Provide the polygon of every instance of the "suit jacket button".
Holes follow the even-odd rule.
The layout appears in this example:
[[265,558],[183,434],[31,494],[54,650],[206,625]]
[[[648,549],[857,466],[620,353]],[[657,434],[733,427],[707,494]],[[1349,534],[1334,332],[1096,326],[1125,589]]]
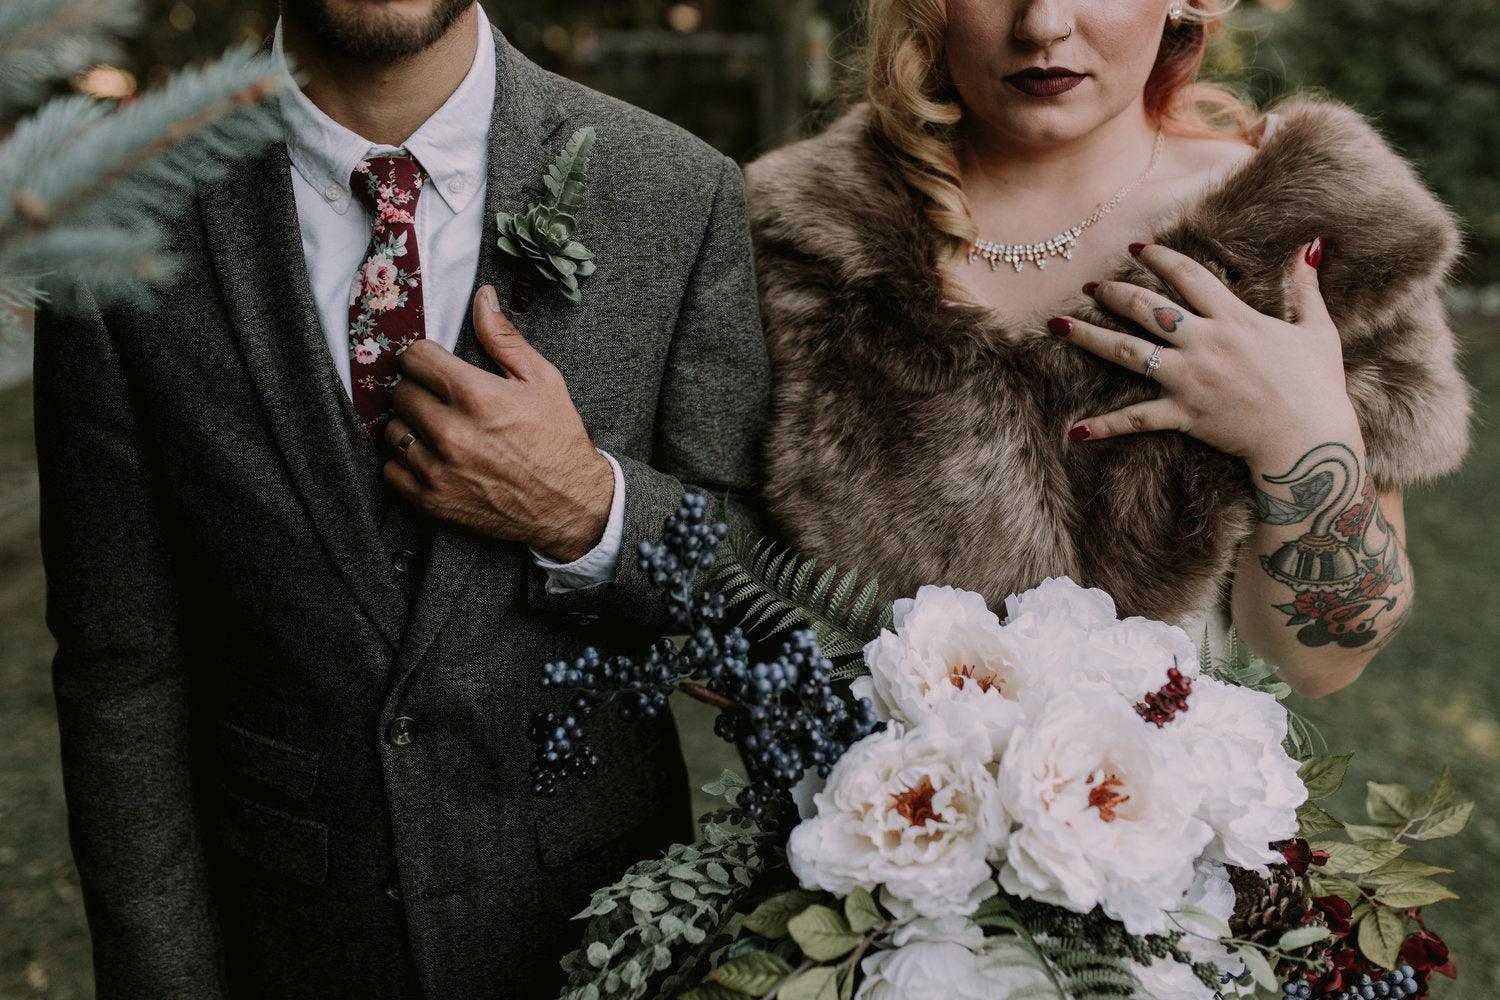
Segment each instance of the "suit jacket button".
[[391,559],[392,564],[397,572],[404,575],[410,572],[414,558],[414,554],[409,550],[405,549],[401,549],[392,554]]
[[389,743],[395,747],[406,747],[412,742],[415,731],[415,723],[413,719],[402,716],[395,719],[388,726],[386,736]]

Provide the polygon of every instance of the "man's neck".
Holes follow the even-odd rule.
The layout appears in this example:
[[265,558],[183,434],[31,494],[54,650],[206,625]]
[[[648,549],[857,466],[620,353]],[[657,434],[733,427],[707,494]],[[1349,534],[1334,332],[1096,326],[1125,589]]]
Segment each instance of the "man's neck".
[[424,51],[402,60],[386,63],[350,58],[320,49],[302,24],[283,18],[283,34],[286,50],[304,84],[303,91],[309,100],[332,119],[376,145],[400,146],[448,100],[466,76],[476,55],[479,8],[476,4],[459,17],[445,34]]
[[1143,170],[1155,140],[1156,130],[1139,102],[1087,134],[1067,142],[1051,144],[1022,144],[987,133],[980,123],[971,123],[960,165],[965,189],[982,198],[987,194],[1011,199],[1021,194],[1029,198],[1058,195],[1065,204],[1069,193],[1099,188],[1101,179],[1120,174],[1123,183]]

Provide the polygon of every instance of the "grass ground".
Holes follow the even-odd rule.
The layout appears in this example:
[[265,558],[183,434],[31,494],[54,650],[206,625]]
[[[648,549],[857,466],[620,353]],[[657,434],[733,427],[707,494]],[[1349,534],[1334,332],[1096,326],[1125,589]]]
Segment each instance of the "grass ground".
[[[1500,536],[1495,529],[1495,499],[1500,496],[1500,441],[1481,433],[1464,473],[1408,497],[1409,544],[1421,591],[1413,621],[1359,683],[1341,695],[1297,707],[1319,725],[1331,746],[1359,752],[1343,797],[1343,815],[1353,818],[1361,807],[1365,779],[1424,784],[1444,762],[1453,766],[1461,795],[1478,799],[1475,819],[1461,837],[1427,846],[1425,857],[1459,870],[1450,880],[1464,897],[1435,910],[1435,927],[1450,941],[1461,968],[1461,981],[1437,992],[1439,1000],[1480,1000],[1500,996],[1500,936],[1489,922],[1500,917],[1500,778],[1500,684],[1495,607],[1500,603]],[[92,997],[87,938],[76,877],[68,852],[48,671],[52,643],[43,626],[43,577],[38,556],[29,387],[0,392],[0,733],[6,742],[0,776],[0,1000],[67,999]],[[688,701],[677,708],[689,763],[699,786],[736,762],[730,749],[714,738],[703,707]],[[1500,323],[1471,329],[1469,370],[1483,401],[1500,402]]]

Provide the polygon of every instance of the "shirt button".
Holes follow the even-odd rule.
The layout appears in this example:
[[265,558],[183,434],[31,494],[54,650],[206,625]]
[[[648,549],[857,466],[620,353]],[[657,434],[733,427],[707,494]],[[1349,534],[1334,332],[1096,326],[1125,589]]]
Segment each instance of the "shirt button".
[[331,202],[336,202],[341,197],[342,191],[338,185],[330,183],[325,189],[324,193],[327,200]]
[[397,572],[404,575],[410,572],[414,558],[414,554],[410,550],[402,549],[392,554],[391,561],[394,568]]
[[415,723],[413,719],[403,716],[395,719],[389,724],[386,735],[388,741],[392,746],[404,747],[412,743],[415,731]]
[[459,176],[455,176],[448,181],[447,187],[450,192],[456,194],[461,193],[465,187],[465,181],[463,177]]

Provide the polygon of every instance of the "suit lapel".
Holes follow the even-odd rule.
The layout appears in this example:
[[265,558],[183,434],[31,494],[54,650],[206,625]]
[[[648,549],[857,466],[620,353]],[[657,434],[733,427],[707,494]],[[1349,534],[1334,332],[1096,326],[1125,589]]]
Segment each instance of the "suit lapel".
[[331,561],[338,567],[361,608],[392,648],[398,644],[404,616],[403,599],[381,544],[375,520],[376,458],[372,443],[359,427],[328,352],[308,280],[285,146],[277,144],[260,156],[238,162],[221,181],[200,191],[213,264],[219,279],[229,317],[260,402],[293,481]]
[[[558,150],[553,148],[564,121],[554,88],[544,72],[515,49],[499,31],[495,29],[497,89],[489,133],[484,228],[472,296],[483,284],[493,284],[502,303],[510,303],[517,270],[495,245],[495,215],[501,211],[520,211],[544,194],[543,173]],[[402,646],[403,660],[409,669],[421,660],[462,594],[479,551],[494,551],[497,544],[442,522],[436,528],[427,568]],[[532,341],[558,319],[558,311],[533,305],[523,313],[507,307],[508,316],[525,338]],[[460,359],[490,372],[498,369],[477,341],[471,319],[466,317],[454,352]],[[507,546],[507,554],[515,559],[518,573],[528,572],[528,556],[521,546]],[[535,288],[533,300],[553,293],[551,289]]]

